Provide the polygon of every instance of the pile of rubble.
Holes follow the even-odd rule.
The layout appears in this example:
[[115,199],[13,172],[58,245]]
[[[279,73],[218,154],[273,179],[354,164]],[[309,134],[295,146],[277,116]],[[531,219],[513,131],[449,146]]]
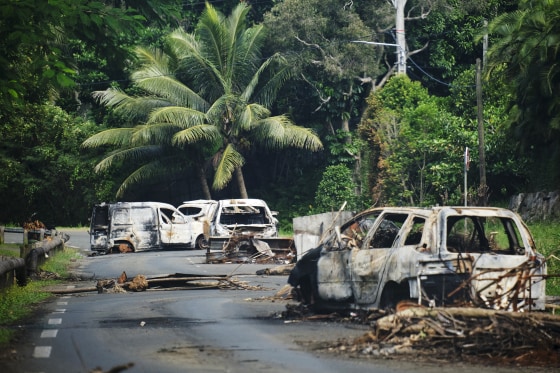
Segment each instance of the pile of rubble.
[[372,327],[366,334],[352,340],[344,339],[316,345],[313,349],[331,354],[340,354],[356,357],[398,358],[399,356],[414,355],[415,359],[436,362],[455,362],[460,361],[480,364],[553,367],[560,367],[560,316],[542,312],[511,312],[477,308],[462,307],[452,308],[428,308],[405,302],[400,304],[397,312],[389,314],[383,311],[353,312],[346,315],[335,314],[323,315],[314,314],[303,305],[289,305],[283,316],[291,322],[298,318],[302,320],[330,320],[340,322],[365,323]]

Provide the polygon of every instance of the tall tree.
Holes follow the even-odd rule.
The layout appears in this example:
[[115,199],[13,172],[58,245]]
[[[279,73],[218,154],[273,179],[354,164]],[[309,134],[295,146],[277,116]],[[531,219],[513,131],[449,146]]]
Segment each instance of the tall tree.
[[[117,161],[134,159],[141,151],[145,156],[147,150],[157,148],[184,147],[198,155],[190,160],[200,167],[204,164],[205,152],[210,150],[214,172],[213,189],[220,190],[227,186],[234,176],[242,199],[248,197],[242,169],[245,162],[244,153],[256,143],[272,149],[291,147],[313,150],[321,150],[321,142],[313,131],[296,125],[285,115],[272,116],[269,108],[274,101],[277,92],[289,77],[289,70],[278,53],[263,60],[261,52],[264,39],[263,25],[248,27],[246,21],[249,7],[241,2],[227,18],[208,3],[193,34],[178,30],[169,35],[167,52],[153,52],[140,48],[137,53],[143,65],[131,75],[135,85],[148,94],[134,98],[114,88],[95,93],[101,102],[134,119],[145,119],[145,123],[132,128],[115,129],[102,132],[89,138],[83,145],[90,147],[114,145],[123,147],[109,155],[97,165],[102,170]],[[142,166],[147,172],[140,168],[126,180],[130,183],[153,176],[154,167],[149,166],[160,160],[147,157],[148,162]]]
[[504,74],[515,94],[511,112],[513,127],[523,149],[534,154],[536,170],[539,172],[540,188],[557,188],[560,183],[560,103],[560,18],[560,0],[520,0],[518,10],[500,15],[489,23],[488,30],[492,39],[488,54],[488,75]]

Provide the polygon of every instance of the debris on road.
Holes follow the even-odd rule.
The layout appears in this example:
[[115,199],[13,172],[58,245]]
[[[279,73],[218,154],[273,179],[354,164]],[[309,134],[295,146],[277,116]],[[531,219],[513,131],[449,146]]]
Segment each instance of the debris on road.
[[265,290],[259,285],[249,285],[248,282],[238,280],[237,278],[225,275],[213,275],[213,276],[193,274],[182,274],[178,273],[166,276],[155,277],[149,278],[144,275],[137,275],[131,280],[128,279],[124,271],[117,280],[113,279],[106,279],[98,280],[95,286],[57,289],[51,289],[50,292],[54,294],[66,294],[88,292],[109,293],[123,293],[131,291],[136,292],[151,290],[186,290],[209,289],[232,289],[255,290]]
[[113,367],[108,370],[103,370],[102,368],[98,367],[89,372],[92,373],[117,373],[122,372],[129,369],[130,368],[134,367],[134,363],[130,362],[129,363],[120,365]]
[[292,263],[296,255],[292,238],[280,238],[276,237],[258,238],[250,234],[237,234],[235,233],[228,237],[210,237],[210,243],[211,249],[207,251],[206,260],[206,264],[232,263],[253,263],[262,264],[266,263],[279,264],[283,264]]
[[267,268],[260,270],[259,270],[255,273],[258,275],[289,275],[293,269],[295,265],[295,263],[291,263],[293,264],[280,265],[272,268]]
[[410,302],[400,302],[397,312],[389,313],[379,310],[349,312],[345,314],[334,313],[326,314],[316,314],[305,304],[289,304],[283,315],[286,323],[315,320],[367,324],[372,328],[361,336],[352,340],[344,339],[328,342],[314,343],[314,350],[334,354],[346,354],[355,357],[373,357],[392,358],[397,355],[412,355],[417,359],[435,362],[444,361],[523,366],[560,367],[560,316],[543,312],[513,312],[466,307],[444,308],[429,308]]

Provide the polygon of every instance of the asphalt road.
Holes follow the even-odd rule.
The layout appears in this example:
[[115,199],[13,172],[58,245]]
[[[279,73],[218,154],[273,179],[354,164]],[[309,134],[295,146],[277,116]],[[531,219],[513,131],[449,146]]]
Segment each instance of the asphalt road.
[[[364,326],[320,321],[286,322],[281,316],[289,301],[273,297],[286,283],[286,276],[258,276],[255,271],[267,265],[205,264],[204,251],[164,251],[98,256],[87,256],[87,233],[72,231],[69,245],[83,248],[84,256],[73,271],[82,281],[59,285],[72,293],[56,296],[41,306],[36,317],[17,327],[22,331],[21,338],[0,361],[0,372],[104,372],[121,367],[127,372],[269,372],[273,373],[296,372],[369,372],[376,373],[413,372],[417,373],[436,372],[501,372],[501,369],[488,369],[458,365],[419,365],[412,361],[373,359],[345,359],[337,356],[312,352],[306,347],[320,342],[362,336],[368,329]],[[130,279],[140,273],[149,277],[167,274],[228,274],[233,279],[246,285],[244,289],[171,290],[167,289],[120,293],[77,292],[77,289],[91,287],[100,279],[116,279],[124,270]],[[510,373],[518,370],[502,370]]]

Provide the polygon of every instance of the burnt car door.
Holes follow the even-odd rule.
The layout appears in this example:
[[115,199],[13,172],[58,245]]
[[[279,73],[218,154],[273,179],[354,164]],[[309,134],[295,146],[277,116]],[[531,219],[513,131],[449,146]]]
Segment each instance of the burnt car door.
[[349,265],[355,252],[359,252],[364,242],[381,211],[373,211],[363,215],[359,215],[343,225],[341,229],[335,229],[335,232],[324,245],[317,263],[317,281],[318,295],[322,300],[338,302],[352,302],[354,298],[353,291],[353,286],[352,269]]
[[[389,266],[388,263],[400,236],[400,231],[409,215],[406,213],[387,213],[380,216],[377,220],[373,228],[365,238],[362,246],[352,250],[349,263],[350,271],[350,276],[352,283],[352,290],[356,304],[369,304],[374,303],[382,289],[382,279]],[[396,259],[390,262],[395,263]]]
[[109,250],[108,241],[110,221],[109,214],[109,204],[103,203],[94,206],[90,220],[90,227],[89,231],[90,237],[90,248],[92,251],[96,251],[104,253]]
[[159,232],[162,245],[181,247],[194,247],[195,243],[195,237],[193,237],[193,228],[191,224],[188,224],[192,219],[185,216],[177,210],[169,207],[158,207],[159,227]]

